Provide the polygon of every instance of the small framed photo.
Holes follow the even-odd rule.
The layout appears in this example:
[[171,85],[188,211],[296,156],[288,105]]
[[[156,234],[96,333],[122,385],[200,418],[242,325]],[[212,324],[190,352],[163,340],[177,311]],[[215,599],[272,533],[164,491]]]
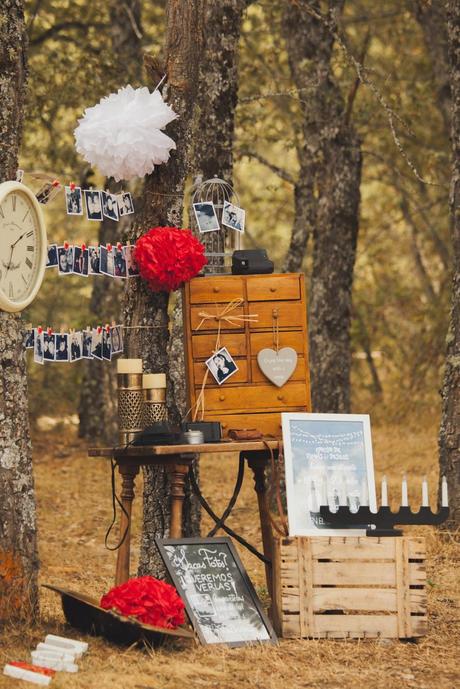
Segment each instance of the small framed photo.
[[131,194],[132,193],[126,192],[118,195],[117,197],[119,213],[120,217],[135,213],[134,212],[134,206]]
[[111,331],[104,327],[102,333],[102,358],[106,360],[110,361],[112,357],[112,350]]
[[103,216],[114,221],[119,221],[119,215],[117,199],[116,195],[114,195],[104,191],[101,192],[102,202],[102,208]]
[[73,265],[74,247],[72,246],[66,247],[60,245],[57,249],[58,259],[58,266],[59,274],[62,275],[73,274]]
[[70,333],[70,361],[73,362],[82,359],[83,339],[83,334],[81,331]]
[[322,536],[365,535],[367,525],[349,528],[345,523],[342,529],[327,524],[319,514],[319,506],[328,504],[332,511],[340,505],[348,505],[351,511],[356,511],[362,505],[368,505],[372,511],[376,511],[376,499],[370,423],[369,415],[305,413],[282,413],[282,427],[285,450],[285,469],[289,532],[289,536]]
[[54,267],[58,266],[58,258],[57,245],[53,244],[48,246],[47,253],[47,259],[46,268]]
[[133,277],[139,275],[139,270],[136,262],[134,258],[134,253],[135,245],[127,245],[123,247],[126,264],[127,272],[127,277]]
[[37,200],[40,204],[45,205],[51,201],[59,192],[62,188],[60,184],[54,184],[49,182],[45,182],[39,190],[36,195]]
[[25,335],[24,345],[26,349],[33,349],[34,347],[35,334],[35,330],[32,328],[26,331],[26,337]]
[[123,329],[121,325],[116,325],[111,328],[112,355],[117,354],[123,352]]
[[38,333],[38,329],[35,329],[34,346],[34,362],[40,364],[44,364],[44,333],[42,332]]
[[72,189],[70,186],[65,186],[65,190],[66,208],[68,215],[83,215],[82,198],[82,192],[80,187],[76,187]]
[[91,358],[95,358],[99,360],[103,360],[102,351],[102,329],[94,328],[92,331],[91,356]]
[[100,263],[99,246],[88,246],[88,275],[95,275],[100,274]]
[[55,361],[55,335],[53,334],[43,333],[43,359],[46,361]]
[[84,192],[86,208],[87,216],[88,220],[95,221],[102,221],[103,216],[102,212],[102,208],[101,193],[95,190],[85,190]]
[[245,228],[245,210],[227,201],[224,201],[223,211],[222,218],[222,224],[230,228],[239,232],[243,233]]
[[222,347],[205,362],[208,368],[219,385],[223,384],[231,376],[239,370],[237,365],[228,351],[226,347]]
[[125,253],[124,255],[123,247],[119,249],[116,246],[112,248],[113,257],[114,273],[114,277],[123,278],[127,278],[127,271]]
[[193,207],[197,223],[200,233],[203,233],[220,230],[220,227],[213,202],[203,202],[201,203],[194,203]]
[[55,335],[55,361],[69,361],[69,335],[65,333],[60,333]]
[[107,247],[101,245],[99,248],[100,264],[100,273],[113,277],[114,273],[114,261],[113,254],[112,250],[108,251]]
[[76,274],[87,277],[88,275],[88,250],[77,246],[74,247],[74,252],[73,273]]
[[84,330],[82,333],[82,358],[89,359],[93,359],[92,352],[92,330]]

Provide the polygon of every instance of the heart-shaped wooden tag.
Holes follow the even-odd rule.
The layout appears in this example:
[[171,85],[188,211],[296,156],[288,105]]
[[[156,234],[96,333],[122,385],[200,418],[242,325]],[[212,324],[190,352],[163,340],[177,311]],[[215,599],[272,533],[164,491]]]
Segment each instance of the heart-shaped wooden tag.
[[284,347],[277,351],[267,348],[260,351],[257,356],[258,365],[266,377],[278,387],[282,387],[291,376],[296,368],[298,359],[296,351],[290,347]]

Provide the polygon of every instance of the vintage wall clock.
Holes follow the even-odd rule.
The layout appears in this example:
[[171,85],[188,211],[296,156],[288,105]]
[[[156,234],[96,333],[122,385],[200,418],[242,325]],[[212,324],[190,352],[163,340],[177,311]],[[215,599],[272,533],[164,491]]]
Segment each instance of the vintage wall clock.
[[45,224],[40,206],[32,191],[21,183],[11,181],[0,184],[0,309],[9,312],[17,312],[23,310],[33,301],[39,290],[44,276],[47,253],[47,241]]

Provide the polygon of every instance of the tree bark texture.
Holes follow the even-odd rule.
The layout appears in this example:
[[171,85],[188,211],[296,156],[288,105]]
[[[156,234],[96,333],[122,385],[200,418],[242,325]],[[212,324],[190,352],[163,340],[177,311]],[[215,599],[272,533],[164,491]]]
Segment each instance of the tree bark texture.
[[[180,117],[168,126],[167,133],[176,141],[177,147],[166,165],[156,167],[152,174],[147,177],[144,190],[144,204],[139,224],[133,231],[131,237],[133,241],[151,227],[170,225],[182,227],[184,184],[189,171],[188,163],[192,137],[192,126],[204,27],[204,0],[169,0],[167,4],[167,22],[165,56],[167,79],[167,101]],[[128,326],[125,351],[128,357],[143,357],[145,372],[168,372],[168,344],[169,340],[168,293],[153,294],[141,280],[129,280],[126,290],[124,309],[124,322]],[[149,573],[159,577],[164,570],[154,542],[155,537],[168,535],[170,510],[168,481],[165,471],[161,469],[149,468],[144,473],[144,515],[139,574]],[[167,398],[170,418],[178,418],[181,414],[174,397],[174,391],[170,380]],[[191,509],[185,505],[185,514]]]
[[447,338],[447,352],[442,393],[442,415],[439,438],[440,462],[440,476],[446,475],[448,483],[451,511],[449,526],[456,529],[460,523],[460,207],[460,36],[460,7],[456,0],[448,0],[447,5],[447,20],[450,62],[450,81],[452,100],[452,123],[451,127],[452,149],[452,171],[450,197],[450,206],[452,226],[452,240],[454,251],[454,261],[452,291],[452,302],[449,332]]
[[[10,619],[14,621],[38,612],[38,595],[37,582],[38,564],[36,518],[32,465],[32,453],[29,429],[27,376],[23,329],[20,315],[0,312],[0,620]],[[0,113],[0,182],[15,179],[18,151],[21,137],[27,73],[27,42],[24,21],[23,1],[17,0],[5,0],[0,6],[0,98],[2,105]]]
[[[80,394],[79,411],[79,437],[94,441],[113,443],[117,433],[116,416],[116,389],[115,362],[110,366],[105,362],[85,361]],[[141,9],[140,0],[128,0],[121,3],[116,0],[112,0],[109,8],[111,41],[119,87],[131,81],[139,82],[142,71],[142,40]],[[90,311],[96,323],[104,323],[113,318],[118,321],[121,309],[119,305],[122,291],[121,280],[94,279],[90,307]],[[117,222],[104,218],[99,227],[99,245],[121,241],[128,222],[129,216]],[[115,193],[124,187],[108,177],[105,186]]]
[[[299,181],[296,188],[296,216],[289,250],[284,266],[285,270],[300,270],[309,235],[313,234],[313,263],[310,286],[309,329],[313,411],[321,412],[348,412],[350,408],[350,380],[351,358],[350,342],[351,300],[359,218],[361,167],[361,143],[350,119],[350,112],[332,72],[331,62],[333,38],[325,25],[310,15],[303,6],[307,0],[286,7],[283,25],[291,72],[295,83],[301,94],[302,126],[299,136],[298,152],[300,167]],[[328,11],[342,12],[345,0],[329,0]],[[315,9],[321,11],[322,2],[314,2]]]

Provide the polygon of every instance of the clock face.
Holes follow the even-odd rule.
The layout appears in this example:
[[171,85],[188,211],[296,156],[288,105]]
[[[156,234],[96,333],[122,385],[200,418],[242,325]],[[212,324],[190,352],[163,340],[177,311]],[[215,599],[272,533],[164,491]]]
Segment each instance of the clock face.
[[36,200],[28,189],[13,184],[7,192],[0,195],[0,306],[10,311],[23,309],[31,301],[37,292],[43,278],[45,241],[44,224]]

